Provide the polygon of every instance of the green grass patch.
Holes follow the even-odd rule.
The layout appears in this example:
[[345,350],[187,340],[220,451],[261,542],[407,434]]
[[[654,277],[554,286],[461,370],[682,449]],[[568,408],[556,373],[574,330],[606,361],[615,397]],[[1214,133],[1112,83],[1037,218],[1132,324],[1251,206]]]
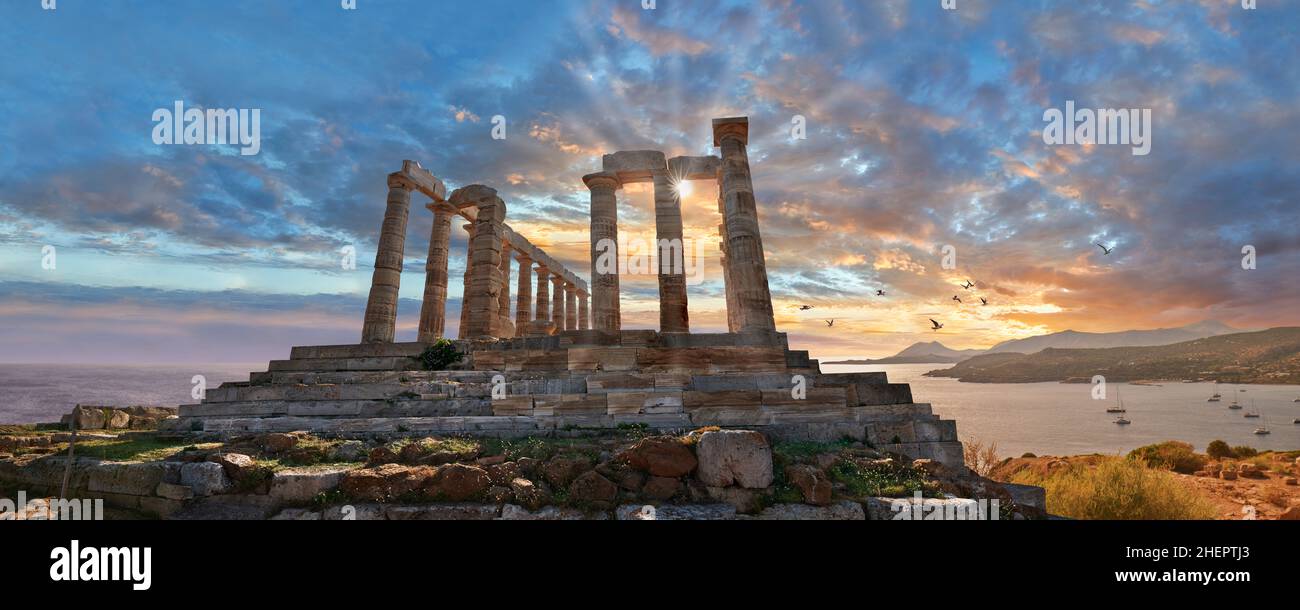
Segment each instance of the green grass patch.
[[[99,439],[77,440],[75,451],[75,456],[95,458],[111,461],[161,461],[193,445],[187,440],[161,440],[150,433],[125,433],[114,439]],[[208,443],[196,446],[201,449],[208,449],[220,447],[221,443]],[[66,447],[60,454],[67,455]]]
[[774,457],[784,464],[798,463],[823,453],[839,453],[852,445],[853,440],[841,440],[830,442],[804,441],[792,441],[776,443],[773,448]]
[[931,484],[924,473],[908,465],[893,463],[864,464],[854,460],[842,459],[827,470],[828,474],[833,481],[843,484],[845,488],[845,495],[859,499],[869,497],[904,497],[919,492],[928,497],[938,496],[938,489]]

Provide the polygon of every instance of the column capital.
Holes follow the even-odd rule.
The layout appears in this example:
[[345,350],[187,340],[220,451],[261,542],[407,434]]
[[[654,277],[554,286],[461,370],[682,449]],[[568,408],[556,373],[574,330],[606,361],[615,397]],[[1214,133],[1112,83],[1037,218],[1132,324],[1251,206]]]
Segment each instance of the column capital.
[[533,262],[531,256],[526,252],[522,250],[516,250],[515,253],[515,257],[518,262],[521,266],[527,266]]
[[622,188],[622,183],[615,172],[598,172],[583,176],[583,182],[587,185],[589,189],[602,188],[611,188],[615,190]]
[[449,204],[444,201],[438,201],[431,201],[424,206],[429,210],[437,217],[442,216],[450,216],[458,214],[459,211],[456,207]]
[[729,118],[717,118],[712,120],[712,125],[714,137],[714,146],[720,146],[722,141],[729,138],[734,138],[739,139],[741,144],[745,145],[748,141],[748,117],[731,117]]

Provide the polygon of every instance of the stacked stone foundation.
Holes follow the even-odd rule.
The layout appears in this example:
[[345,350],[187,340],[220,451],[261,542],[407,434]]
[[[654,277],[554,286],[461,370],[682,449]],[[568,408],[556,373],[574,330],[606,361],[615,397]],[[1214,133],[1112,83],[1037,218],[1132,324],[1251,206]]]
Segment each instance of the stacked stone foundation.
[[889,383],[884,373],[823,374],[806,351],[790,350],[783,333],[676,334],[651,331],[581,330],[547,336],[485,341],[456,342],[465,357],[456,370],[424,371],[418,359],[425,342],[293,347],[289,360],[271,361],[267,371],[251,373],[249,382],[228,383],[209,391],[201,404],[180,406],[179,428],[226,435],[303,430],[346,437],[414,435],[459,435],[509,437],[582,435],[633,427],[673,433],[709,426],[760,430],[782,440],[859,440],[881,449],[956,465],[963,461],[954,421],[940,419],[927,403],[914,403],[908,384]]

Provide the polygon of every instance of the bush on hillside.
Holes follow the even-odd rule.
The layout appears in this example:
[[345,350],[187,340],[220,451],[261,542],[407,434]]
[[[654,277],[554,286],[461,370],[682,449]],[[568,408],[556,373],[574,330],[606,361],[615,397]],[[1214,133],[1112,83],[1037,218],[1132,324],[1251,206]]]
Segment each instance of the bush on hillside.
[[1141,447],[1130,452],[1127,457],[1143,462],[1147,467],[1171,470],[1185,474],[1190,474],[1203,469],[1207,461],[1205,457],[1195,453],[1192,444],[1176,441],[1165,442]]
[[1044,476],[1027,469],[1011,478],[1014,483],[1038,485],[1046,489],[1048,512],[1077,519],[1098,520],[1171,520],[1212,519],[1218,513],[1209,501],[1168,473],[1146,467],[1138,460],[1108,458],[1092,466],[1080,464],[1056,470]]

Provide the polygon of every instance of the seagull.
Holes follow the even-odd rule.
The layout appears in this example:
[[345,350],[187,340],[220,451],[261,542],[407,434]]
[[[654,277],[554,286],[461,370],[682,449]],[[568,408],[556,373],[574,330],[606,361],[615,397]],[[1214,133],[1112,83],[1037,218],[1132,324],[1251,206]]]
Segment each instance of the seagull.
[[964,285],[962,285],[963,288],[968,290],[971,288],[975,286],[976,285],[968,280],[967,279]]
[[879,289],[876,291],[876,295],[879,296],[885,296],[885,291],[881,289]]
[[815,306],[807,305],[801,305],[797,308],[801,311],[812,310]]
[[826,323],[828,327],[833,327],[835,320],[833,319],[829,319],[831,320],[826,320]]
[[958,303],[962,303],[962,300],[956,295],[955,294],[952,298],[952,300],[958,302]]
[[982,305],[988,305],[988,302],[986,298],[980,297],[980,302],[981,300]]
[[945,326],[932,318],[929,320],[931,321],[933,326],[932,330],[936,331],[943,328]]
[[1109,248],[1099,243],[1094,244],[1103,250],[1104,255],[1108,255],[1112,252],[1114,248]]

